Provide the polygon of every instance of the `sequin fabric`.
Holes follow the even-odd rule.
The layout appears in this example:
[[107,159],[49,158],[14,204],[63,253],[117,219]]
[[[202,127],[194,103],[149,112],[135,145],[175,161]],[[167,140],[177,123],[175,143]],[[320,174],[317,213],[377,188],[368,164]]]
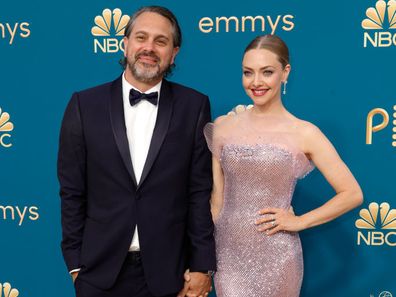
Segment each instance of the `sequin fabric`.
[[205,128],[205,135],[209,146],[214,156],[218,158],[222,167],[224,176],[224,202],[222,210],[215,224],[215,233],[217,257],[217,272],[214,279],[217,297],[299,297],[303,274],[303,258],[300,240],[297,233],[283,232],[270,236],[258,231],[255,222],[260,216],[257,211],[266,207],[289,208],[291,202],[297,179],[304,176],[314,168],[303,152],[298,150],[293,133],[274,133],[272,128],[278,130],[283,127],[281,123],[277,123],[277,119],[252,119],[247,110],[243,114],[224,120],[220,125],[207,124]]

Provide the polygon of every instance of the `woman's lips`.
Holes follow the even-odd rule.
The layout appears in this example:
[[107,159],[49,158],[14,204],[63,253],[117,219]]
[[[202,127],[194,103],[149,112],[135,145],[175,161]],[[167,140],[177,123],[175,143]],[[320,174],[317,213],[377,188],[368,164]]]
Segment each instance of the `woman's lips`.
[[266,92],[270,89],[251,89],[252,92],[254,96],[262,96],[266,94]]

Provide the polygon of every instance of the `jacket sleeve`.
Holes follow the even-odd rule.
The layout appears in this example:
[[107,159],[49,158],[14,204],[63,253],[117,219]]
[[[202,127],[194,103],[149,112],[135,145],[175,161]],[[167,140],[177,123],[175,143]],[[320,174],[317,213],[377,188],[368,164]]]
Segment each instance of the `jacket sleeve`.
[[60,136],[58,158],[58,168],[57,172],[60,185],[61,209],[62,238],[61,247],[66,264],[69,271],[80,267],[80,254],[86,215],[86,149],[79,103],[79,97],[76,92],[72,97],[66,109],[61,127]]
[[189,210],[188,233],[190,241],[190,252],[189,267],[191,271],[203,271],[216,269],[215,250],[215,245],[213,233],[214,227],[210,210],[210,198],[212,186],[211,154],[207,146],[203,132],[205,124],[211,121],[209,100],[206,96],[202,104],[196,125],[194,146],[190,168],[189,197]]

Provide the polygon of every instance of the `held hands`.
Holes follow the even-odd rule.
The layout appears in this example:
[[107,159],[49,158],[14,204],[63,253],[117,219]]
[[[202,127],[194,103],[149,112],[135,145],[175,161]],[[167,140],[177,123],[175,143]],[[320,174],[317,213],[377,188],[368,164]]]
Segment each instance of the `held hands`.
[[302,217],[296,216],[291,207],[289,210],[285,209],[277,208],[266,208],[259,211],[259,214],[263,216],[254,223],[258,226],[258,231],[264,232],[268,235],[272,235],[280,231],[297,232],[305,229],[304,223]]
[[204,297],[208,296],[209,292],[212,291],[211,281],[211,277],[207,274],[199,272],[189,272],[189,270],[186,270],[184,277],[185,280],[184,287],[179,293],[176,297]]

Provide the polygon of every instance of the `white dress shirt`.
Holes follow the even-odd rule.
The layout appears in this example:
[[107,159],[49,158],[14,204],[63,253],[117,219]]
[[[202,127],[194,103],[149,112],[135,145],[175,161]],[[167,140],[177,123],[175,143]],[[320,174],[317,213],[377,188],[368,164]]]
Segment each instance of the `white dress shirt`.
[[[139,183],[150,145],[157,116],[158,108],[158,104],[156,106],[146,100],[143,100],[133,106],[130,105],[129,96],[130,89],[133,88],[141,93],[141,91],[130,84],[125,78],[125,72],[122,77],[123,104],[124,108],[124,116],[129,147],[135,176],[137,184]],[[140,249],[137,226],[136,226],[129,251],[139,251]],[[160,92],[162,81],[144,93],[158,92],[159,95]],[[77,268],[70,271],[70,273],[77,272],[81,269]],[[158,102],[159,104],[159,96],[158,98]]]
[[[141,92],[140,90],[130,84],[125,78],[125,72],[122,77],[123,100],[126,131],[128,140],[132,163],[137,184],[139,183],[150,145],[157,116],[158,110],[158,104],[154,105],[146,100],[142,100],[134,106],[130,106],[129,95],[130,89],[132,88]],[[136,251],[140,250],[137,225],[136,226],[131,244],[129,250],[130,251]],[[159,95],[161,89],[162,81],[144,93],[158,92]]]

